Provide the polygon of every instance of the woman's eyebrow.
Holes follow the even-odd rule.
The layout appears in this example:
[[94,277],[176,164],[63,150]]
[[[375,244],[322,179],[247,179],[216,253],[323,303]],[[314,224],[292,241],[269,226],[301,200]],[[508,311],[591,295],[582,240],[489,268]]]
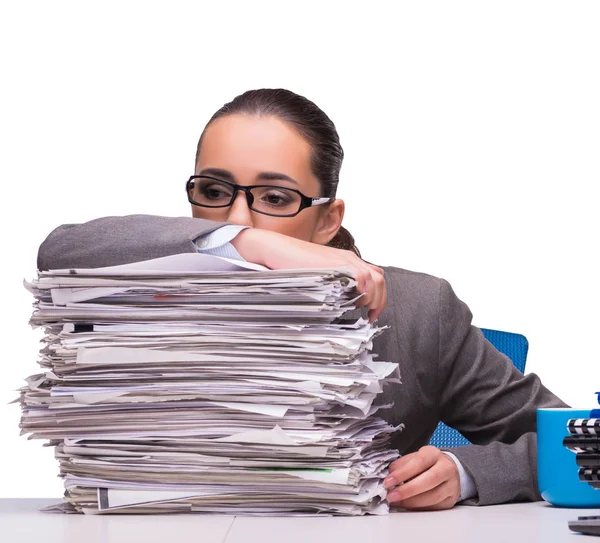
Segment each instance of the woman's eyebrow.
[[[291,177],[285,174],[277,172],[261,172],[256,177],[257,181],[287,181],[299,186],[301,184]],[[198,175],[206,175],[215,177],[232,182],[236,182],[235,177],[231,172],[220,168],[214,168],[206,168],[201,170]]]
[[235,178],[233,174],[226,170],[218,168],[206,168],[201,170],[198,175],[204,175],[218,177],[216,178],[227,180],[235,183]]
[[299,184],[296,180],[285,174],[276,172],[262,172],[257,175],[257,180],[264,181],[279,181],[281,180],[288,181],[294,184],[299,185]]

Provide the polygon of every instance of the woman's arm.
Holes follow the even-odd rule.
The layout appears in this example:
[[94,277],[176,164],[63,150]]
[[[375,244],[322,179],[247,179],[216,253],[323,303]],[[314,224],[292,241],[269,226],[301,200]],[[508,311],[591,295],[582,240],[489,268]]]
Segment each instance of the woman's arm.
[[479,496],[467,503],[484,504],[540,499],[537,483],[536,409],[542,407],[566,407],[566,404],[544,387],[538,376],[532,373],[522,375],[510,360],[485,339],[480,329],[471,326],[471,312],[456,296],[447,282],[442,281],[440,291],[440,341],[439,386],[441,419],[447,424],[457,429],[475,445],[451,449],[475,480]]
[[399,439],[411,451],[391,465],[392,488],[397,483],[408,481],[388,497],[400,507],[435,509],[451,506],[457,499],[457,476],[447,458],[436,448],[424,445],[428,436],[414,432],[415,425],[422,424],[429,426],[438,417],[448,425],[461,431],[474,445],[450,449],[474,481],[477,494],[463,503],[479,505],[538,499],[535,419],[537,407],[561,407],[565,404],[544,387],[534,374],[522,375],[508,358],[493,347],[484,337],[481,330],[471,325],[472,315],[467,306],[460,301],[446,281],[416,274],[398,274],[388,272],[392,312],[384,318],[395,317],[388,323],[404,331],[396,343],[382,343],[384,359],[393,359],[393,355],[403,361],[404,389],[400,406],[423,405],[427,415],[412,410],[412,419],[406,420],[407,425],[412,424],[413,432],[407,432],[405,440]]
[[149,215],[119,216],[105,217],[80,224],[68,224],[60,226],[50,233],[39,249],[37,265],[39,270],[74,268],[88,268],[118,265],[161,257],[179,253],[196,252],[195,240],[202,235],[207,234],[227,224],[200,219],[184,217],[165,217]]
[[[149,215],[131,215],[99,218],[85,223],[63,225],[54,230],[41,245],[38,254],[38,270],[74,268],[87,268],[111,266],[156,258],[180,253],[197,252],[196,239],[228,224],[201,219],[184,217],[165,217]],[[373,322],[384,309],[386,302],[386,289],[382,269],[365,262],[351,252],[315,244],[270,231],[248,228],[237,234],[232,244],[242,257],[248,261],[264,265],[272,269],[315,268],[326,268],[348,266],[358,283],[358,291],[364,295],[358,306],[370,307],[369,317]]]
[[376,320],[386,306],[387,295],[383,269],[368,263],[351,251],[338,249],[301,240],[271,231],[256,229],[248,229],[239,233],[232,243],[241,256],[248,261],[260,264],[272,269],[323,268],[339,267],[346,266],[351,270],[358,284],[357,289],[363,296],[358,306],[370,307],[369,320],[372,322]]

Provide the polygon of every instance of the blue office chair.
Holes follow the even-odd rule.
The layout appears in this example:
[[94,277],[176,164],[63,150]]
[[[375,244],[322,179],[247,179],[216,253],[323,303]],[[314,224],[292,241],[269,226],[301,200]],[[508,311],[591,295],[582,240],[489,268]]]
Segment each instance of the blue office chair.
[[[512,361],[518,370],[524,373],[527,354],[528,352],[528,342],[525,336],[519,334],[482,328],[481,330],[488,341],[493,344],[496,349],[509,357]],[[429,444],[441,448],[447,448],[468,445],[471,443],[460,432],[440,422],[432,436]]]

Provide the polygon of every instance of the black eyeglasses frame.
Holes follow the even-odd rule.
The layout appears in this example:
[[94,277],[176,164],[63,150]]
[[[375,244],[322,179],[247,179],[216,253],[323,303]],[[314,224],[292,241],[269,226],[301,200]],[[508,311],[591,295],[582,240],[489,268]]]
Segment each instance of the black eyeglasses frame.
[[[269,216],[280,217],[293,217],[297,215],[304,209],[315,206],[329,203],[336,198],[320,197],[314,198],[306,196],[298,190],[288,187],[269,185],[262,185],[242,186],[225,180],[210,176],[204,175],[191,175],[186,184],[186,193],[189,202],[194,205],[211,209],[231,207],[236,198],[239,190],[244,191],[248,206],[254,212]],[[252,189],[263,187],[277,189],[281,189],[297,193],[301,199],[298,211],[292,214],[284,214],[286,215],[268,213],[253,208],[254,198],[251,192]],[[229,185],[233,190],[231,199],[228,204],[211,206],[194,201],[191,195],[195,179],[208,179]]]

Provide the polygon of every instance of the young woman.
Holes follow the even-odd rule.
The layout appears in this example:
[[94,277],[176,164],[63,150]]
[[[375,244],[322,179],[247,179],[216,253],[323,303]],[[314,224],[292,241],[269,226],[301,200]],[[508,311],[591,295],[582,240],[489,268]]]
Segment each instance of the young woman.
[[[351,235],[343,228],[344,202],[335,198],[343,154],[334,124],[314,103],[285,89],[264,89],[246,92],[221,108],[208,122],[198,144],[194,174],[185,185],[194,219],[145,216],[110,217],[79,225],[65,225],[52,232],[40,248],[38,263],[40,269],[113,265],[181,252],[198,251],[244,259],[273,269],[348,266],[353,270],[370,319],[392,328],[375,340],[374,349],[382,360],[400,363],[403,385],[389,384],[383,400],[394,402],[394,408],[380,412],[393,424],[406,424],[393,443],[404,456],[393,463],[385,483],[390,503],[410,509],[444,509],[459,503],[486,504],[539,499],[536,476],[535,410],[539,407],[560,407],[566,405],[548,391],[534,374],[524,376],[471,325],[471,313],[444,280],[392,267],[382,268],[363,261]],[[461,431],[475,445],[444,451],[426,445],[440,419]]]

